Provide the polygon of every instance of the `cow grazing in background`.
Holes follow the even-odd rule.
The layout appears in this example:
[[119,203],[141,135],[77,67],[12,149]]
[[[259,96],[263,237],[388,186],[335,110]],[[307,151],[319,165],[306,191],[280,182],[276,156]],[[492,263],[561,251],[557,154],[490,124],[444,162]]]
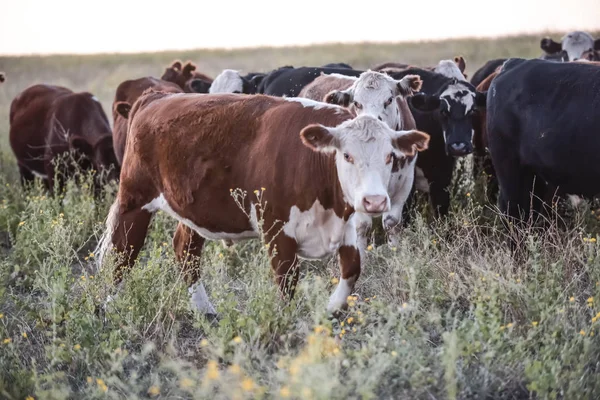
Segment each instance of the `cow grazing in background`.
[[[321,75],[302,90],[300,96],[339,105],[349,109],[355,115],[370,115],[379,119],[395,130],[415,129],[415,123],[407,104],[405,98],[420,90],[422,83],[419,76],[406,76],[400,80],[395,80],[384,74],[373,71],[362,72],[358,78],[345,76],[337,74],[329,75]],[[390,211],[382,215],[383,228],[390,233],[395,233],[401,222],[403,208],[413,186],[415,157],[400,169],[398,164],[394,166],[388,190],[391,201]],[[357,223],[359,250],[364,251],[367,245],[367,234],[372,225],[372,219],[365,215],[357,214]]]
[[5,74],[2,72],[0,72],[0,83],[4,82],[5,80]]
[[560,43],[556,42],[551,38],[546,37],[541,40],[540,46],[546,55],[555,56],[565,52],[567,57],[566,61],[573,61],[582,57],[583,53],[592,50],[600,50],[600,39],[594,40],[590,34],[582,31],[574,31],[568,33],[562,37]]
[[113,140],[115,155],[120,166],[122,164],[127,135],[128,115],[132,105],[142,94],[146,90],[150,88],[160,91],[174,93],[180,93],[184,91],[177,84],[152,77],[144,77],[139,79],[123,81],[117,88],[112,108],[113,122]]
[[473,118],[479,110],[485,108],[486,95],[478,91],[468,82],[448,77],[438,73],[416,68],[411,68],[390,75],[396,79],[400,79],[407,75],[419,75],[424,83],[420,93],[407,98],[418,129],[428,133],[431,137],[428,150],[421,153],[418,158],[416,164],[418,176],[426,178],[425,183],[419,178],[414,186],[421,188],[428,188],[430,199],[436,216],[443,216],[448,213],[450,202],[450,195],[448,191],[457,157],[469,155],[473,150],[474,122]]
[[[395,131],[371,116],[355,117],[344,108],[304,99],[284,99],[261,95],[247,96],[229,94],[198,96],[184,96],[161,93],[148,93],[135,103],[130,115],[130,138],[123,165],[118,196],[107,217],[107,229],[98,250],[100,266],[109,248],[113,248],[119,253],[130,253],[117,266],[114,277],[118,283],[124,269],[132,265],[144,242],[150,220],[156,211],[161,210],[193,230],[202,239],[192,251],[200,256],[204,239],[226,239],[239,240],[259,237],[257,202],[265,207],[260,215],[276,278],[282,292],[292,297],[299,274],[298,258],[319,259],[338,252],[342,279],[328,303],[328,310],[335,311],[345,307],[361,271],[361,259],[357,244],[353,213],[380,215],[389,210],[390,204],[387,188],[392,172],[394,158],[404,160],[427,146],[428,135],[417,131]],[[207,314],[215,314],[196,270],[185,272],[195,308]],[[230,193],[238,188],[250,194],[242,200],[242,211]]]
[[[209,85],[213,82],[213,79],[202,73],[196,71],[196,65],[189,61],[184,66],[179,60],[173,62],[171,66],[166,68],[165,71],[161,77],[162,80],[174,83],[180,87],[185,93],[194,93],[195,89],[199,89],[200,85],[196,84],[193,88],[190,84],[195,80],[200,80]],[[208,92],[199,92],[203,94]]]
[[[422,69],[439,73],[452,78],[452,77],[463,80],[468,77],[465,73],[466,65],[465,59],[461,56],[457,56],[452,60],[440,60],[436,66],[430,67],[423,67]],[[420,68],[409,64],[392,62],[381,64],[374,67],[373,70],[388,73],[397,73],[409,68]]]
[[112,136],[109,123],[100,103],[90,92],[75,93],[69,89],[62,87],[42,84],[29,87],[16,97],[11,104],[9,119],[10,125],[10,143],[17,160],[21,177],[23,182],[30,181],[39,176],[51,191],[57,184],[61,188],[63,182],[73,171],[68,169],[59,171],[59,182],[55,182],[55,167],[53,163],[57,156],[72,152],[78,152],[78,164],[83,169],[94,169],[109,179],[116,179],[118,175],[118,165],[113,148]]
[[[230,69],[224,70],[217,76],[208,89],[208,93],[214,94],[223,93],[232,93],[255,94],[258,92],[258,87],[266,75],[261,73],[250,73],[244,76],[240,75],[238,71]],[[192,86],[197,85],[197,82],[192,82]]]
[[558,195],[570,194],[589,198],[600,193],[600,165],[595,161],[600,150],[600,114],[597,106],[600,102],[600,93],[597,89],[597,84],[600,80],[600,67],[586,63],[558,63],[539,60],[509,59],[503,66],[501,72],[493,79],[489,92],[487,116],[488,145],[500,187],[500,197],[499,204],[501,211],[516,219],[528,219],[531,211],[539,212],[542,206],[540,199],[546,198],[548,188],[558,188]]
[[324,68],[329,68],[348,69],[353,69],[349,64],[345,63],[330,63],[322,66]]

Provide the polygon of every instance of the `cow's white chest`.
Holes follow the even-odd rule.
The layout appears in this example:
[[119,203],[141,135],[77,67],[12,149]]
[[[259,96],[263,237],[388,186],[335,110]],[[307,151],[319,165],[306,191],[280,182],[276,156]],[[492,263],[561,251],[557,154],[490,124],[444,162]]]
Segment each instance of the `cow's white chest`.
[[310,209],[301,212],[295,205],[290,211],[289,221],[284,226],[283,233],[296,240],[298,247],[297,253],[300,257],[308,259],[318,259],[323,258],[337,251],[343,242],[345,232],[348,228],[348,224],[343,219],[338,217],[333,210],[325,210],[318,200],[317,200]]

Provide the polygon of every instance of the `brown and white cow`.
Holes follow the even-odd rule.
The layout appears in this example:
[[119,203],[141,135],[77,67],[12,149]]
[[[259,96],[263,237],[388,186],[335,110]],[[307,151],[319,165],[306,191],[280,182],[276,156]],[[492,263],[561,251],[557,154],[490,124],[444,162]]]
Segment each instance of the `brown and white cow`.
[[127,135],[128,115],[131,107],[144,91],[150,88],[159,91],[174,93],[184,92],[177,84],[152,77],[144,77],[139,79],[123,81],[117,88],[113,104],[112,112],[113,116],[113,141],[115,153],[120,166],[122,164]]
[[[372,116],[354,117],[349,111],[341,107],[304,99],[226,94],[201,96],[149,92],[137,101],[130,114],[130,129],[117,198],[107,217],[107,230],[99,245],[100,266],[111,248],[130,255],[116,265],[115,276],[117,282],[121,280],[123,270],[131,266],[144,242],[150,220],[156,211],[161,210],[199,234],[201,238],[195,252],[199,256],[205,239],[225,239],[240,240],[260,237],[257,203],[262,203],[261,222],[278,284],[283,293],[292,296],[299,275],[298,258],[319,259],[338,252],[342,279],[329,301],[328,310],[333,311],[344,307],[360,273],[361,259],[357,244],[353,214],[381,215],[390,208],[390,199],[387,192],[394,157],[402,160],[427,147],[428,135],[418,131],[395,131]],[[210,314],[215,312],[195,271],[185,271],[196,309]],[[243,201],[243,210],[238,207],[231,194],[237,188],[249,194]]]
[[[22,181],[32,181],[36,175],[43,179],[48,188],[54,188],[55,167],[53,162],[57,156],[74,150],[84,156],[79,162],[79,166],[84,169],[94,169],[100,172],[108,171],[108,180],[118,177],[118,164],[114,153],[110,125],[98,99],[88,92],[75,93],[69,89],[64,87],[40,84],[29,87],[16,97],[11,104],[9,119],[10,125],[10,143],[17,160]],[[73,171],[65,170],[61,175],[66,178]]]
[[[166,68],[165,71],[161,77],[162,80],[174,83],[180,87],[185,93],[196,93],[194,92],[208,93],[208,89],[213,81],[213,79],[202,73],[196,71],[196,65],[189,61],[183,66],[180,60],[175,60],[171,66]],[[203,86],[206,90],[197,91],[200,85],[196,84],[193,88],[191,82],[195,80],[200,80],[206,84]]]
[[[416,129],[416,125],[405,98],[421,89],[422,81],[418,75],[409,75],[399,80],[394,79],[385,74],[374,71],[365,71],[358,77],[347,76],[337,74],[321,75],[303,89],[299,96],[342,106],[347,108],[355,115],[370,115],[379,119],[395,130],[407,130]],[[384,229],[389,233],[394,234],[400,225],[403,208],[412,188],[414,180],[416,157],[412,157],[408,162],[402,162],[395,160],[388,191],[391,201],[391,206],[389,211],[383,214],[382,220]],[[365,214],[357,214],[356,219],[358,234],[359,248],[361,252],[366,249],[367,241],[367,233],[372,225],[372,219]],[[395,240],[394,236],[390,235],[390,239]]]

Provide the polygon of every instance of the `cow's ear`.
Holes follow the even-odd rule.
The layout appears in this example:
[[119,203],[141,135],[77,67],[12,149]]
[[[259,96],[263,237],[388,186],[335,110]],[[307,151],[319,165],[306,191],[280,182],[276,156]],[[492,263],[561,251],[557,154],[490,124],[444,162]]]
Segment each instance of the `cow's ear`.
[[266,74],[260,74],[253,76],[249,81],[251,86],[256,90],[258,90],[258,88],[266,76]]
[[405,97],[417,92],[421,90],[422,85],[422,81],[420,75],[407,75],[397,82],[396,85],[397,90],[397,94]]
[[425,112],[431,112],[437,110],[440,106],[440,101],[439,97],[427,95],[427,94],[420,93],[412,96],[408,98],[409,104],[414,108],[420,111]]
[[339,146],[339,141],[335,133],[332,129],[319,124],[311,124],[302,129],[300,136],[303,144],[314,151],[329,153],[334,152]]
[[348,107],[353,100],[353,96],[352,91],[349,90],[345,91],[335,90],[328,93],[324,98],[324,102],[337,105],[344,107]]
[[182,70],[182,75],[186,77],[190,77],[192,74],[192,72],[196,70],[196,66],[191,62],[189,60],[185,65]]
[[476,91],[475,102],[476,107],[479,108],[484,109],[486,108],[487,98],[487,91],[484,92]]
[[547,37],[542,39],[541,38],[540,45],[541,49],[545,51],[546,53],[551,54],[557,53],[561,51],[562,49],[562,44],[556,42],[552,39]]
[[114,108],[117,113],[124,118],[127,119],[129,118],[129,114],[131,110],[132,107],[130,103],[124,101],[120,101],[115,103]]
[[600,39],[596,39],[594,42],[594,50],[596,50],[600,51]]
[[461,73],[466,77],[466,75],[464,75],[464,72],[466,68],[466,64],[465,60],[463,56],[456,56],[455,58],[454,56],[454,61],[457,65]]
[[410,157],[414,156],[418,152],[425,151],[428,147],[430,136],[426,133],[415,130],[409,131],[394,131],[392,134],[392,144],[394,148],[402,152],[405,156]]
[[212,83],[202,79],[195,79],[190,82],[190,87],[193,93],[208,93]]
[[70,136],[68,140],[69,140],[69,146],[71,150],[77,150],[84,154],[89,155],[93,154],[93,146],[85,139],[81,137],[77,136]]
[[177,60],[173,62],[171,66],[172,69],[179,71],[181,70],[182,66],[181,62],[178,60]]

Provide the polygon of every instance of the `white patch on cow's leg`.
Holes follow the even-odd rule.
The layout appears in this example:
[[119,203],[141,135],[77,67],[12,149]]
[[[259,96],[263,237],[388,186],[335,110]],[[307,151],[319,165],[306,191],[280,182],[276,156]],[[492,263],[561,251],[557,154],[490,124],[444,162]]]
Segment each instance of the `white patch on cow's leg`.
[[106,219],[106,227],[105,231],[100,239],[96,248],[94,252],[96,254],[97,264],[96,266],[98,271],[101,268],[105,258],[112,247],[112,237],[114,233],[118,223],[120,211],[120,206],[119,201],[120,200],[116,199],[109,209],[109,213]]
[[34,176],[39,178],[43,180],[47,180],[48,179],[48,175],[41,173],[38,172],[34,170],[30,170]]
[[191,302],[195,309],[204,314],[211,314],[215,315],[217,314],[216,310],[210,301],[207,294],[202,282],[198,282],[187,289],[191,296]]
[[330,312],[336,311],[342,309],[347,303],[347,299],[350,295],[354,285],[354,278],[346,279],[342,278],[333,294],[331,296],[327,307],[327,311]]

